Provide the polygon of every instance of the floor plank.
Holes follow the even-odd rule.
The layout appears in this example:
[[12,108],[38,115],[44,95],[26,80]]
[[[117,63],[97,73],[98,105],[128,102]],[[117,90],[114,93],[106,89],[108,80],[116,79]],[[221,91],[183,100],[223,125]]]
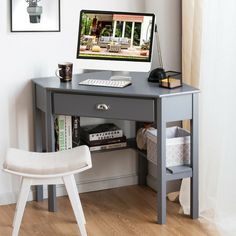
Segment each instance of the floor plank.
[[[179,214],[179,204],[167,201],[167,225],[160,225],[156,224],[156,193],[147,187],[135,186],[130,186],[126,187],[118,188],[107,190],[80,194],[84,210],[87,223],[86,227],[89,236],[142,236],[152,236],[156,235],[167,236],[215,236],[219,235],[213,226],[202,219],[193,220],[186,216]],[[76,236],[80,235],[73,213],[70,203],[67,197],[60,197],[58,200],[58,212],[52,213],[47,211],[47,201],[39,202],[29,202],[27,205],[20,231],[20,236]],[[12,230],[11,226],[15,208],[15,204],[11,205],[0,207],[0,236],[10,236]]]

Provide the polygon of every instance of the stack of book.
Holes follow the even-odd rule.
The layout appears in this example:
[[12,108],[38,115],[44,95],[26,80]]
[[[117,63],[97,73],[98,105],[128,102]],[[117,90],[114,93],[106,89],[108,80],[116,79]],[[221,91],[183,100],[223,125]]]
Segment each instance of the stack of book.
[[66,150],[80,145],[80,129],[79,131],[80,125],[80,118],[76,116],[75,116],[56,115],[54,120],[55,134],[55,150],[58,151]]
[[94,125],[90,125],[81,127],[80,131],[81,138],[84,143],[90,147],[90,151],[106,150],[111,149],[119,148],[127,146],[127,142],[122,130],[114,124],[112,123],[105,123],[107,124]]

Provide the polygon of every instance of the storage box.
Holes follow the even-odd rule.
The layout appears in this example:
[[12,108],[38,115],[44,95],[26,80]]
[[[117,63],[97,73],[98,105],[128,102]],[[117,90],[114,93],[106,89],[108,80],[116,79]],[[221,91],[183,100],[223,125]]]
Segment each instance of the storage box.
[[[190,133],[186,130],[176,126],[175,127],[171,127],[166,129],[166,167],[176,166],[189,164],[190,162]],[[157,130],[155,129],[153,130],[149,130],[147,133],[147,158],[148,160],[156,165],[157,163],[157,150]]]

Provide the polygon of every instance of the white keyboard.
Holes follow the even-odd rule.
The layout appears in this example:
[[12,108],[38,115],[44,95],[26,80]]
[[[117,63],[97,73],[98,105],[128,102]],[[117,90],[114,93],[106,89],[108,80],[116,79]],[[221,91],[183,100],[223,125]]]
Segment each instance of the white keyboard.
[[113,80],[109,80],[93,79],[88,79],[83,81],[82,81],[78,84],[81,85],[96,86],[107,87],[122,88],[127,86],[133,83],[130,81]]

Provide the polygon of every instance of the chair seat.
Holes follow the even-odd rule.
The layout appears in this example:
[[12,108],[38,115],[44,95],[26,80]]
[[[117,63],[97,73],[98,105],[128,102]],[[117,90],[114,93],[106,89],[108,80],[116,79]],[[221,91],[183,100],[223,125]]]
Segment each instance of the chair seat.
[[54,175],[64,175],[72,172],[76,173],[76,171],[87,166],[91,166],[91,160],[89,148],[84,145],[68,150],[56,152],[44,153],[30,152],[12,148],[9,149],[6,160],[4,164],[4,168],[6,171],[13,172],[16,174],[19,173],[19,175],[41,176]]
[[12,236],[18,236],[26,204],[31,186],[48,184],[49,185],[64,184],[68,193],[76,219],[78,225],[80,230],[81,236],[87,236],[87,234],[85,226],[86,222],[76,184],[74,174],[84,171],[92,167],[91,156],[88,146],[83,145],[70,150],[47,153],[40,153],[24,151],[12,148],[8,149],[6,159],[3,166],[5,171],[14,174],[21,176],[21,185],[16,207],[15,216],[14,215]]

